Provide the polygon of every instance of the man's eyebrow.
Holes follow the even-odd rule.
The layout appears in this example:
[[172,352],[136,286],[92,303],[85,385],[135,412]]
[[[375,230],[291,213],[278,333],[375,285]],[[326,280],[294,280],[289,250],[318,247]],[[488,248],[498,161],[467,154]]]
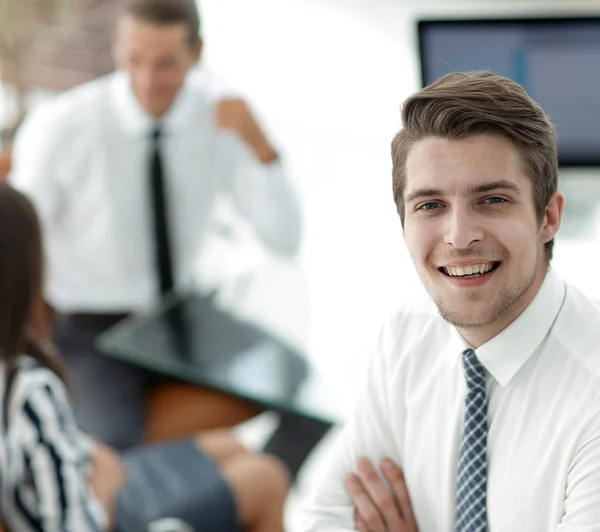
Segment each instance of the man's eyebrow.
[[467,195],[479,194],[496,190],[507,190],[519,193],[521,193],[521,189],[518,185],[511,181],[507,180],[498,180],[492,182],[479,184],[471,187],[467,187],[464,193]]
[[[479,194],[496,190],[509,190],[514,192],[521,193],[521,188],[514,183],[508,180],[499,180],[471,186],[464,189],[462,195],[470,195]],[[407,195],[405,199],[406,204],[418,199],[432,197],[442,197],[447,195],[447,192],[437,188],[421,188],[415,190]]]
[[407,204],[417,199],[436,196],[443,196],[445,195],[444,191],[440,189],[430,188],[421,188],[415,190],[406,196],[405,201]]

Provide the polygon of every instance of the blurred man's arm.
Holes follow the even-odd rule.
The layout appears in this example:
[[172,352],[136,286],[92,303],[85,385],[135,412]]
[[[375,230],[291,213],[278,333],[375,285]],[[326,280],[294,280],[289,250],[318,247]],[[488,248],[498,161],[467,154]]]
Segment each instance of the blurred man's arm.
[[254,155],[257,160],[263,164],[269,164],[273,162],[277,159],[277,154],[273,147],[270,143],[244,100],[237,98],[224,98],[217,103],[216,110],[216,118],[218,126],[222,129],[234,132],[246,145]]
[[318,479],[303,511],[304,523],[303,531],[346,531],[355,529],[354,514],[355,507],[346,488],[347,474],[355,473],[358,458],[365,457],[377,464],[385,457],[391,457],[398,462],[399,442],[395,441],[390,422],[392,416],[401,423],[404,417],[401,400],[389,405],[389,381],[390,369],[387,362],[390,349],[389,330],[384,328],[379,339],[375,356],[370,360],[366,385],[360,395],[354,414],[342,432],[338,440],[319,468]]
[[300,244],[301,234],[301,215],[298,200],[288,180],[283,163],[245,102],[239,99],[223,99],[216,104],[216,118],[218,126],[222,129],[234,133],[237,141],[231,145],[234,153],[225,154],[231,165],[231,175],[226,176],[227,186],[236,208],[253,227],[257,235],[267,247],[276,252],[285,255],[292,255],[296,253]]
[[54,222],[60,212],[60,189],[58,175],[62,165],[68,165],[69,161],[60,161],[63,150],[61,144],[63,136],[60,125],[50,118],[49,108],[43,105],[31,111],[20,127],[14,140],[12,152],[11,169],[8,180],[11,185],[26,194],[34,203],[44,229]]

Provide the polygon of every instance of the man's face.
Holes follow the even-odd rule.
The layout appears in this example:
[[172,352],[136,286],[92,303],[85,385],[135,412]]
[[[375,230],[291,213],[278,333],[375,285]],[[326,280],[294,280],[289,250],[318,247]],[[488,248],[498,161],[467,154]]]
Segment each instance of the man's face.
[[428,138],[415,144],[409,151],[406,167],[404,238],[421,279],[445,319],[462,330],[492,328],[496,333],[518,316],[534,297],[545,276],[546,264],[543,244],[551,239],[557,231],[562,211],[562,195],[556,193],[541,221],[536,215],[531,182],[525,171],[519,150],[507,139],[501,136],[477,135],[464,140],[454,141],[437,138]]
[[129,75],[132,88],[139,102],[148,113],[158,118],[168,110],[182,86],[187,74],[199,59],[201,45],[194,46],[190,44],[188,37],[189,31],[185,24],[160,25],[142,20],[130,15],[122,16],[118,24],[114,55],[117,66]]

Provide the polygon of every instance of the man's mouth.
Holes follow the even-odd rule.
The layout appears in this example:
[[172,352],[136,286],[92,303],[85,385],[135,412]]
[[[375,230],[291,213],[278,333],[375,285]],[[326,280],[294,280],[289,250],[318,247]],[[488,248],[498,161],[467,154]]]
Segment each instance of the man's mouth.
[[497,261],[490,262],[467,265],[468,266],[450,266],[437,268],[439,271],[449,277],[460,279],[466,279],[482,277],[489,274],[495,270],[500,266],[501,262]]

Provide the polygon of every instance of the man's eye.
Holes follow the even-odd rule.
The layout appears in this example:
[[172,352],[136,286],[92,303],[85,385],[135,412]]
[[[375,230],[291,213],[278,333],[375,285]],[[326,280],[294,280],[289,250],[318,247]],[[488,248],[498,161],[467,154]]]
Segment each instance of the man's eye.
[[490,204],[497,204],[506,203],[506,201],[504,198],[500,197],[490,197],[483,200],[483,203]]
[[433,210],[443,206],[442,204],[438,202],[432,201],[433,202],[428,202],[421,205],[416,209],[418,210]]

